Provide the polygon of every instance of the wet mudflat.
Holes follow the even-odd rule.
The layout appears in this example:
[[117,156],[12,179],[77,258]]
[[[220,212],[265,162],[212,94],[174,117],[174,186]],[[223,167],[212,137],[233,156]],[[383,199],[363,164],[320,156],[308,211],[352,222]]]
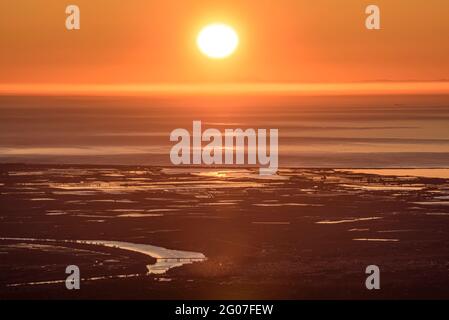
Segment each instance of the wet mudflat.
[[[417,171],[388,173],[322,169],[281,169],[277,176],[261,179],[257,169],[220,169],[105,166],[8,165],[0,165],[0,298],[142,298],[152,299],[175,298],[264,298],[285,299],[308,298],[449,298],[449,179],[437,172],[420,177]],[[381,272],[381,290],[373,292],[365,289],[365,267],[372,264],[379,265]],[[66,265],[79,265],[82,279],[81,290],[67,291],[64,284]],[[177,254],[164,256],[168,252]]]

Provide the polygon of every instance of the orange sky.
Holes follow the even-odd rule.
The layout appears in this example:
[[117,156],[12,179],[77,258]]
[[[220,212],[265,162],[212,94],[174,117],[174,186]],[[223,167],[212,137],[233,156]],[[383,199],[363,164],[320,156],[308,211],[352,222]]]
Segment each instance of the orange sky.
[[[412,1],[408,0],[377,0],[373,1],[351,0],[317,0],[313,1],[291,0],[229,0],[225,1],[179,0],[152,1],[148,0],[73,0],[68,2],[51,0],[0,1],[0,89],[29,88],[33,85],[64,84],[86,85],[101,84],[190,85],[196,83],[330,83],[385,80],[392,81],[440,81],[449,79],[449,0]],[[234,26],[240,37],[240,48],[231,58],[221,61],[209,60],[199,53],[195,44],[195,38],[202,25],[220,20]],[[364,28],[365,6],[374,3],[380,5],[382,31],[369,31]],[[65,7],[69,4],[78,4],[81,10],[81,31],[67,31],[65,27]]]

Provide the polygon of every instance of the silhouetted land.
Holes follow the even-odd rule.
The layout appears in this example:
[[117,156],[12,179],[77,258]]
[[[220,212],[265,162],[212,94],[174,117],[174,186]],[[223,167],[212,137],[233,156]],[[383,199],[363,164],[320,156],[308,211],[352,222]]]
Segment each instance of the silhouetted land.
[[[347,298],[366,299],[389,298],[449,298],[449,179],[371,175],[327,169],[281,169],[278,176],[261,180],[256,169],[208,169],[129,166],[9,165],[0,165],[0,237],[66,240],[114,240],[203,253],[208,260],[170,269],[166,274],[147,274],[146,265],[155,263],[155,259],[142,254],[116,248],[58,241],[0,240],[0,298],[63,298],[216,299],[271,298],[278,299]],[[64,288],[65,267],[71,264],[79,265],[82,277],[81,290],[69,291]],[[381,272],[381,290],[369,291],[365,288],[365,267],[372,264],[379,265]]]

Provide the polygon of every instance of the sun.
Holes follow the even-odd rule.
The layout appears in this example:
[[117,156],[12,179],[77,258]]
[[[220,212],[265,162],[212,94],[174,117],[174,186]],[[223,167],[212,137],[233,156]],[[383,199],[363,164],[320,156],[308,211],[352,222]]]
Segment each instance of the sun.
[[206,26],[200,31],[197,37],[197,45],[200,51],[205,55],[210,58],[215,59],[222,59],[228,57],[233,54],[236,50],[238,46],[239,42],[239,38],[235,30],[230,26],[226,24],[220,23],[214,23]]

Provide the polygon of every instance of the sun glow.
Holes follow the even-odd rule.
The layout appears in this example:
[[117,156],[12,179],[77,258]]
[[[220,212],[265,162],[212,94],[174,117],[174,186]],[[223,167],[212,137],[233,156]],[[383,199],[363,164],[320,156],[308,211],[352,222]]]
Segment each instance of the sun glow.
[[219,23],[215,23],[206,26],[202,29],[198,35],[197,40],[197,44],[200,51],[205,55],[210,58],[215,59],[222,59],[228,57],[234,53],[238,46],[239,42],[239,38],[235,30],[230,26],[225,24]]

